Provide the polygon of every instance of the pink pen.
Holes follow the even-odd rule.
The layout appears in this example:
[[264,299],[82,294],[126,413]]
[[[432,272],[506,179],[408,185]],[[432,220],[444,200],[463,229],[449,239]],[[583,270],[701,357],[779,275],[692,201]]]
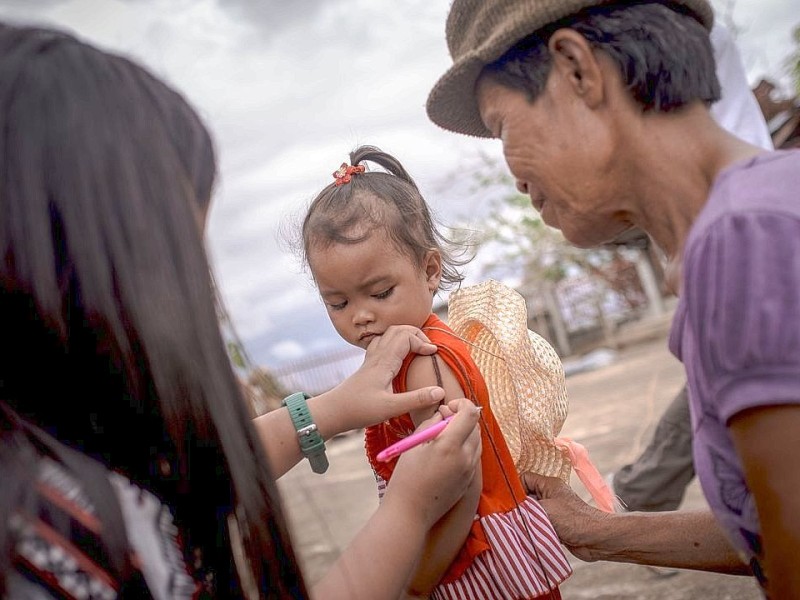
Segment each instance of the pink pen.
[[436,437],[456,415],[452,415],[421,431],[416,432],[386,448],[377,455],[377,461],[386,462],[419,445]]

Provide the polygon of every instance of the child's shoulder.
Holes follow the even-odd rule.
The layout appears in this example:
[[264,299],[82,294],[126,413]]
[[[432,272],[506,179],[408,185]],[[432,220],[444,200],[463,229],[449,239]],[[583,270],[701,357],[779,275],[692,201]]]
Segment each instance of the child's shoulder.
[[466,348],[465,344],[453,330],[433,312],[428,318],[421,328],[430,341],[438,346],[441,346],[449,348],[453,347],[462,348]]

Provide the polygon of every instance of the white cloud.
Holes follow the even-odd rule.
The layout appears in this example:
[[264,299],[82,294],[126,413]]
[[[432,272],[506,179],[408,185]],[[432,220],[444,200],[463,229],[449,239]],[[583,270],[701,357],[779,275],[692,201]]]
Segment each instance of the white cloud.
[[732,17],[738,45],[748,74],[749,81],[753,86],[764,74],[786,85],[787,77],[784,61],[791,49],[791,29],[800,25],[800,14],[795,0],[712,0],[719,17],[725,22],[728,14]]
[[[69,29],[100,46],[131,55],[182,90],[204,117],[218,141],[221,177],[209,227],[209,246],[222,291],[235,325],[256,359],[270,363],[344,343],[337,339],[313,287],[293,257],[282,252],[275,237],[280,224],[305,207],[355,145],[373,143],[399,156],[443,221],[450,224],[463,218],[479,224],[480,200],[464,192],[470,173],[457,171],[479,150],[498,156],[498,142],[470,139],[441,131],[428,121],[423,108],[430,86],[450,63],[443,35],[448,2],[409,0],[394,3],[369,0],[298,0],[279,2],[255,0],[0,0],[0,17],[42,22]],[[738,40],[752,81],[764,73],[776,78],[790,49],[789,30],[800,21],[793,0],[737,0],[733,18],[743,26]],[[455,171],[456,175],[446,185],[441,182]]]
[[291,341],[283,341],[276,344],[272,347],[271,351],[274,355],[283,357],[284,359],[288,360],[300,358],[305,355],[305,348],[299,343],[289,340]]

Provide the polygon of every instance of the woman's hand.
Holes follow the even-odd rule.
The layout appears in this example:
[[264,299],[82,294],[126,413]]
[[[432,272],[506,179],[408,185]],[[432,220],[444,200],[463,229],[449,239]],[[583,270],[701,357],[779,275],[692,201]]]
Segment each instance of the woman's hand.
[[331,391],[319,397],[314,404],[314,415],[317,420],[317,410],[326,410],[323,420],[332,423],[331,435],[372,425],[423,407],[435,405],[444,399],[444,391],[437,387],[427,387],[400,394],[392,393],[392,381],[399,371],[403,361],[409,353],[429,355],[436,352],[436,346],[432,344],[421,330],[410,326],[392,326],[370,343],[362,366],[351,376]]
[[590,562],[600,558],[593,550],[594,535],[610,515],[591,506],[585,502],[565,483],[560,479],[527,473],[522,476],[523,482],[530,493],[537,498],[547,514],[562,543],[579,559]]
[[[413,577],[407,589],[407,594],[404,598],[428,598],[462,548],[473,525],[482,489],[482,474],[480,468],[476,468],[475,473],[463,496],[433,526],[428,532],[426,544]],[[448,405],[443,405],[438,410],[444,418],[455,414]],[[453,407],[457,411],[459,400],[452,401]]]
[[[468,399],[449,403],[458,414],[436,438],[405,453],[400,457],[381,505],[326,575],[314,588],[313,597],[328,600],[387,600],[401,597],[422,554],[430,528],[463,496],[473,480],[480,461],[479,411]],[[442,418],[438,414],[419,426],[426,428]]]
[[[318,396],[308,399],[308,406],[320,434],[325,439],[344,432],[365,427],[425,406],[435,405],[443,400],[445,393],[440,387],[428,387],[401,394],[393,394],[392,381],[399,371],[404,358],[411,352],[422,354],[433,354],[437,349],[419,329],[408,326],[392,326],[383,335],[374,339],[368,348],[364,362],[358,371],[335,388]],[[296,432],[286,409],[282,408],[256,418],[254,422],[266,450],[273,474],[277,479],[302,459]]]
[[531,474],[523,474],[523,481],[531,494],[538,497],[562,542],[577,557],[586,561],[604,560],[676,568],[685,568],[735,574],[750,574],[749,567],[744,564],[709,511],[674,511],[659,513],[607,513],[594,508],[585,503],[560,479]]
[[[403,507],[395,509],[406,511],[431,527],[461,498],[470,486],[480,465],[481,445],[478,424],[479,411],[473,403],[465,398],[450,403],[451,409],[455,409],[456,416],[436,438],[403,454],[398,461],[384,499],[384,505],[388,502]],[[419,430],[424,429],[441,420],[442,416],[438,413],[420,425]]]

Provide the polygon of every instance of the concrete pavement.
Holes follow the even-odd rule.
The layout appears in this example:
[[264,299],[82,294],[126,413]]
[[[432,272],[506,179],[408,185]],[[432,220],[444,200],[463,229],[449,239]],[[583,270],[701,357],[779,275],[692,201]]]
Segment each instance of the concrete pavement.
[[[562,434],[577,440],[587,447],[601,472],[612,472],[636,457],[647,442],[661,413],[683,384],[683,368],[669,353],[663,338],[623,349],[614,363],[594,371],[576,374],[567,379],[570,402],[570,412]],[[377,507],[374,479],[363,454],[363,436],[358,432],[340,437],[329,443],[330,470],[323,477],[313,474],[307,464],[300,464],[281,479],[280,486],[303,567],[309,581],[314,582],[322,575]],[[607,563],[584,563],[572,558],[574,574],[561,588],[565,600],[582,599],[617,600],[662,599],[745,600],[761,598],[756,585],[748,578],[682,571],[658,571],[639,566]],[[695,481],[690,488],[684,503],[685,508],[704,507],[704,499]],[[572,486],[581,494],[580,484],[574,481]]]

